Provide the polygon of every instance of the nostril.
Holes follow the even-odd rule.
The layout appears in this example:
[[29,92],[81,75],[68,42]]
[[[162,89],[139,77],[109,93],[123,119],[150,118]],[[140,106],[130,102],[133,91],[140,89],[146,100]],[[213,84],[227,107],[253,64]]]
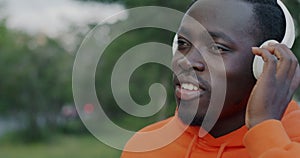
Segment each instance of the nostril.
[[199,71],[204,71],[205,69],[205,65],[202,63],[197,63],[193,64],[193,69]]
[[190,70],[192,69],[198,71],[204,71],[205,69],[205,64],[202,64],[204,63],[198,61],[196,62],[191,61],[187,60],[187,58],[185,57],[180,59],[179,58],[178,63],[179,67],[184,70]]

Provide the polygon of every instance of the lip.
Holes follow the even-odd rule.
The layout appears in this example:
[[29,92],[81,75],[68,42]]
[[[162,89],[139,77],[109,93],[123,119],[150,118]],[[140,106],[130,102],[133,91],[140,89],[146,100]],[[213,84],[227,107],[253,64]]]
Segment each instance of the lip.
[[[175,94],[177,98],[182,100],[186,100],[186,101],[195,99],[200,97],[208,91],[209,91],[209,87],[205,82],[203,79],[197,77],[197,79],[191,76],[179,75],[177,78],[176,75],[174,79],[175,89]],[[192,84],[200,89],[197,90],[189,90],[182,88],[182,86],[180,85],[184,83]]]
[[176,86],[175,94],[177,98],[181,99],[182,100],[192,100],[200,96],[202,92],[203,95],[203,91],[199,90],[197,91],[191,90],[187,90],[180,87],[182,86]]

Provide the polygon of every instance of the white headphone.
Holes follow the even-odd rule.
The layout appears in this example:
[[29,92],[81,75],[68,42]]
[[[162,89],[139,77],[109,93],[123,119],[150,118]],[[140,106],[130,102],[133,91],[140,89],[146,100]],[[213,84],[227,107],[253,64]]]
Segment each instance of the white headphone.
[[173,56],[174,56],[178,48],[178,36],[176,33],[175,36],[173,40],[172,46],[172,50]]
[[[286,7],[281,1],[282,0],[277,0],[278,5],[280,6],[284,14],[286,22],[285,34],[283,39],[281,42],[281,43],[286,45],[287,47],[292,48],[293,45],[295,40],[295,28],[294,24],[293,19],[290,13]],[[261,74],[263,70],[264,61],[263,60],[260,56],[255,56],[253,64],[253,73],[256,79],[258,79]],[[262,47],[269,44],[271,42],[279,43],[278,41],[270,39],[270,40],[265,41],[260,47]]]
[[[282,39],[281,43],[287,45],[287,47],[292,48],[293,45],[295,40],[295,28],[294,24],[293,19],[290,13],[286,7],[281,1],[282,0],[277,0],[277,3],[281,8],[284,14],[286,22],[286,26],[285,33],[283,40]],[[263,60],[260,56],[255,56],[253,64],[253,73],[256,79],[258,79],[261,74],[263,70],[264,61]],[[176,34],[173,41],[172,49],[173,55],[175,54],[178,47],[178,35]],[[262,46],[267,45],[271,42],[279,43],[278,41],[270,39],[270,40],[265,41],[260,47],[264,47]]]

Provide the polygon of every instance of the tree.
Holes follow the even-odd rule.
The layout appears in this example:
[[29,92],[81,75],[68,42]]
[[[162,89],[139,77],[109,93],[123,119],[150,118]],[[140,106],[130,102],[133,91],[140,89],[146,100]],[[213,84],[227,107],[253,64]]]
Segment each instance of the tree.
[[3,21],[1,22],[0,29],[1,36],[0,41],[0,77],[1,75],[0,85],[1,89],[0,94],[0,112],[10,115],[14,115],[17,120],[24,126],[24,139],[28,139],[28,141],[40,139],[43,135],[43,128],[48,128],[52,125],[56,125],[57,117],[59,116],[61,108],[64,104],[72,103],[71,79],[72,67],[74,57],[61,48],[57,42],[48,38],[42,34],[37,36],[32,37],[20,32],[13,31],[6,28]]

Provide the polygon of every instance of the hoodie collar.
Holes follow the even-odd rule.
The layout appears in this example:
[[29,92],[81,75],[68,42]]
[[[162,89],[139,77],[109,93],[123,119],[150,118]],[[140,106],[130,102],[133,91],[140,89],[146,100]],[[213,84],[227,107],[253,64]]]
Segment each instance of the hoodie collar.
[[178,116],[176,112],[175,116],[176,122],[179,127],[180,128],[185,129],[185,133],[193,136],[194,138],[195,134],[200,142],[212,147],[219,147],[223,144],[226,144],[227,147],[232,146],[243,146],[243,138],[245,134],[248,130],[246,126],[245,125],[238,129],[225,135],[216,138],[211,135],[208,133],[203,137],[199,137],[199,131],[200,129],[204,130],[200,127],[198,126],[188,126],[183,123]]

